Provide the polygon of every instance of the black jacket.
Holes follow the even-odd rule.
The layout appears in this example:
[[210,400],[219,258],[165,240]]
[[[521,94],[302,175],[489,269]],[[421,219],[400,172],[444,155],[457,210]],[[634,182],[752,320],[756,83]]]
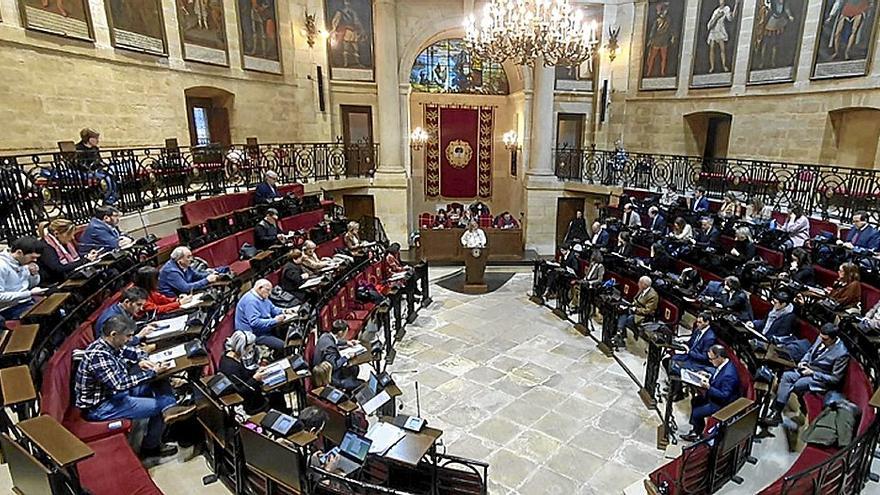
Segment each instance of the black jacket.
[[734,247],[738,253],[738,256],[730,255],[735,261],[742,263],[752,260],[756,255],[756,249],[753,243],[746,240],[742,241],[735,241]]
[[255,243],[255,247],[259,250],[265,250],[278,243],[277,237],[279,233],[278,227],[269,223],[262,219],[256,226],[254,231]]
[[65,281],[69,276],[71,272],[88,261],[85,257],[80,257],[77,261],[62,265],[55,249],[42,239],[39,240],[40,250],[39,249],[40,256],[37,260],[37,264],[39,268],[40,282],[43,286],[51,285]]
[[291,261],[286,264],[283,269],[279,284],[283,290],[295,295],[298,299],[303,300],[305,295],[304,291],[298,288],[307,280],[302,275],[307,272],[304,267]]
[[720,236],[720,231],[713,226],[708,233],[701,228],[695,230],[694,237],[697,246],[704,247],[710,247],[717,248]]
[[752,311],[749,299],[745,292],[741,290],[734,292],[722,293],[719,298],[719,301],[725,309],[731,312],[741,321],[752,321]]
[[219,363],[219,371],[229,378],[234,385],[235,389],[244,400],[243,407],[248,414],[254,414],[264,409],[267,403],[266,398],[262,395],[261,383],[254,379],[254,375],[255,371],[247,369],[243,364],[236,360],[224,354]]
[[793,311],[780,317],[773,321],[769,328],[764,328],[763,332],[767,338],[776,337],[791,336],[794,331],[794,325],[796,318],[794,311]]
[[796,272],[791,275],[791,279],[794,281],[802,284],[814,286],[816,282],[815,281],[815,273],[814,269],[811,265],[807,265],[799,268],[797,272]]

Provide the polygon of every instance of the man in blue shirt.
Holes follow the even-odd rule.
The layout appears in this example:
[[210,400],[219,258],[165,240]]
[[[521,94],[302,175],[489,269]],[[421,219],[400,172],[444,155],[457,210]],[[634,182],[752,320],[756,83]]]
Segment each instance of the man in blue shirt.
[[237,304],[235,312],[235,330],[251,332],[257,336],[256,343],[260,344],[275,350],[283,350],[285,341],[275,335],[275,329],[280,327],[287,319],[286,315],[288,311],[277,306],[269,299],[272,289],[272,283],[265,279],[259,279],[254,284],[253,288],[244,295]]
[[860,211],[853,214],[852,219],[853,227],[848,233],[844,246],[848,248],[856,247],[874,251],[880,249],[880,233],[872,226],[868,222],[867,212]]
[[274,199],[280,196],[276,187],[278,176],[276,172],[269,170],[264,174],[264,181],[260,183],[256,186],[254,198],[255,205],[268,204],[274,201]]
[[[143,309],[144,304],[148,296],[144,289],[137,287],[129,287],[123,291],[119,302],[109,307],[99,316],[94,325],[95,336],[97,340],[102,334],[104,324],[111,318],[117,316],[121,316],[129,319],[133,321],[136,317]],[[153,324],[148,324],[129,341],[127,345],[132,346],[136,346],[140,344],[143,338],[150,334],[155,328]]]
[[172,251],[171,258],[161,269],[159,273],[158,291],[162,294],[169,297],[176,297],[182,294],[188,294],[194,291],[200,290],[217,281],[219,277],[216,273],[203,272],[192,269],[193,255],[190,249],[185,246],[179,246]]
[[78,242],[78,253],[83,256],[94,250],[112,251],[116,249],[129,247],[133,243],[132,239],[121,234],[118,228],[121,212],[112,206],[101,206],[96,208],[93,216]]
[[694,396],[691,401],[692,410],[690,420],[692,427],[691,433],[681,438],[687,441],[698,441],[702,436],[705,426],[705,419],[740,397],[740,380],[735,366],[728,358],[726,349],[721,345],[713,345],[708,352],[708,358],[712,366],[709,377],[699,389],[699,395]]

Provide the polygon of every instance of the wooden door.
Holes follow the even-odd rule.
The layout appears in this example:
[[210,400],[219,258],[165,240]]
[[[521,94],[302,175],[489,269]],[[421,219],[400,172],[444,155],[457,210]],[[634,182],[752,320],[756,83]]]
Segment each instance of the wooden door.
[[231,136],[228,110],[212,98],[186,97],[188,126],[190,135],[190,142],[192,146],[202,146],[212,144],[227,146],[231,145]]
[[361,195],[347,194],[343,196],[343,206],[347,217],[351,219],[358,220],[366,216],[375,217],[374,203],[374,199],[372,195]]
[[372,108],[368,106],[340,105],[342,121],[343,135],[343,141],[346,151],[346,171],[349,176],[361,176],[370,168],[373,139]]
[[576,217],[576,211],[584,211],[584,198],[558,198],[557,203],[556,234],[556,247],[561,245],[566,235],[569,223]]

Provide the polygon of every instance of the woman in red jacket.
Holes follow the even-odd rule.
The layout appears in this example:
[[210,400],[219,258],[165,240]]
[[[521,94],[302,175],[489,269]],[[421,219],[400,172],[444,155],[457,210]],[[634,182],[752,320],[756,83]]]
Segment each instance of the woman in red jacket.
[[192,296],[188,295],[183,295],[178,298],[169,297],[162,294],[157,290],[159,272],[155,267],[149,266],[144,266],[137,270],[134,281],[134,285],[141,288],[147,292],[148,296],[143,308],[143,312],[150,312],[154,311],[158,314],[168,313],[179,310],[182,304],[185,304],[191,300]]

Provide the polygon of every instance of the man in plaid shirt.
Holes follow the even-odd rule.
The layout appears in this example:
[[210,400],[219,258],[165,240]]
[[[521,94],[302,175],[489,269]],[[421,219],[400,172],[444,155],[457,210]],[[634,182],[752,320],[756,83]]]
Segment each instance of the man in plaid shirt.
[[147,426],[141,446],[141,457],[167,456],[177,453],[176,447],[161,442],[166,422],[173,419],[178,419],[194,410],[193,406],[188,407],[178,406],[170,384],[167,380],[154,380],[158,373],[165,369],[165,365],[152,363],[144,351],[126,345],[136,330],[134,322],[129,318],[118,315],[107,320],[104,324],[101,337],[86,348],[76,373],[75,392],[75,405],[82,410],[83,416],[90,421],[103,421],[119,419],[148,419]]

